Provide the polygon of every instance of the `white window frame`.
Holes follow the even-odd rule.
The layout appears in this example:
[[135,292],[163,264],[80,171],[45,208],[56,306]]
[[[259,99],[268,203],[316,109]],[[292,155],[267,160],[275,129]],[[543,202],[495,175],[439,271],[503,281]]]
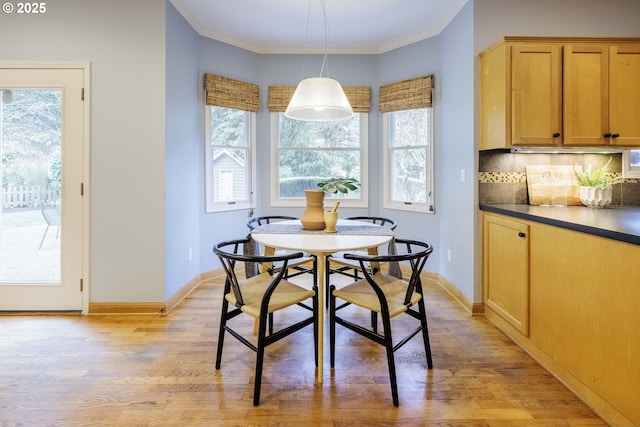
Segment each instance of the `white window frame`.
[[[270,114],[271,118],[271,154],[270,201],[271,207],[303,207],[307,205],[304,197],[294,198],[280,198],[278,188],[279,166],[279,115],[284,113],[275,112]],[[368,113],[359,113],[360,119],[360,162],[361,166],[360,191],[360,199],[340,199],[340,207],[368,207],[368,136]],[[328,204],[330,199],[328,194],[324,201]]]
[[623,151],[622,156],[622,160],[623,178],[640,178],[640,166],[633,166],[631,163],[631,151],[640,151],[640,149],[632,149],[630,150],[628,149]]
[[434,131],[433,127],[434,119],[434,114],[432,106],[431,108],[429,130],[430,130],[429,141],[428,145],[425,147],[427,160],[426,164],[427,170],[425,174],[427,181],[427,193],[425,202],[411,202],[396,200],[392,200],[392,184],[393,180],[392,175],[393,170],[392,165],[392,154],[393,150],[398,149],[391,146],[393,135],[392,136],[393,128],[391,122],[394,112],[388,112],[382,113],[382,123],[384,152],[383,159],[384,176],[389,177],[383,180],[383,184],[384,200],[383,205],[385,209],[389,209],[427,213],[435,213],[434,170]]
[[256,170],[256,157],[255,153],[256,147],[256,113],[245,111],[245,134],[248,139],[247,144],[247,184],[249,187],[247,190],[248,199],[243,201],[223,202],[215,202],[214,195],[213,174],[215,173],[212,160],[213,154],[213,148],[210,143],[211,139],[211,106],[205,104],[205,212],[209,213],[251,209],[255,206]]

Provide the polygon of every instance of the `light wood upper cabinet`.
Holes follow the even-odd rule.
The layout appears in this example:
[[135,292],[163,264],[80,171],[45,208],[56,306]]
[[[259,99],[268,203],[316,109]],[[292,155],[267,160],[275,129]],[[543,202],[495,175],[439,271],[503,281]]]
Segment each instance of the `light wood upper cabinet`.
[[608,132],[609,124],[609,47],[600,45],[574,46],[564,46],[564,130],[563,141],[564,145],[579,146],[607,145],[609,138],[604,136]]
[[564,131],[563,144],[569,146],[640,146],[640,46],[566,45],[564,49]]
[[[640,147],[640,45],[631,46],[623,45],[610,47],[610,125],[609,130],[612,134],[611,145]],[[620,136],[615,137],[616,133]]]
[[511,141],[513,145],[550,146],[559,144],[562,127],[562,110],[562,70],[561,63],[562,46],[550,44],[528,44],[511,46]]
[[482,112],[481,149],[527,146],[615,146],[640,147],[640,39],[565,38],[533,37],[506,37],[501,42],[481,54],[481,108]]

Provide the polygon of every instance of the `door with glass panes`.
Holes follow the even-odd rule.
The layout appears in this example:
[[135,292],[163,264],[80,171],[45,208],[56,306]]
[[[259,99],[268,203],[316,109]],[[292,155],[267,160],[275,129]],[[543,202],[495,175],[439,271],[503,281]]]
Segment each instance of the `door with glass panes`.
[[79,311],[83,309],[83,225],[84,121],[84,92],[85,68],[17,68],[0,65],[0,136],[2,207],[0,214],[0,311]]

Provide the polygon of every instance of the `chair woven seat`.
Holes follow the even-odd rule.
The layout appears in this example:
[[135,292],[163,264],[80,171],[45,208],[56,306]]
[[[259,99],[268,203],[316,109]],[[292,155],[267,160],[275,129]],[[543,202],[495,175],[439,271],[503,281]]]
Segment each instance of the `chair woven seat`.
[[[407,282],[385,273],[377,272],[372,278],[376,282],[383,292],[387,301],[390,317],[392,318],[407,310],[407,306],[404,302],[407,291]],[[369,283],[366,279],[362,279],[351,284],[333,291],[333,295],[339,298],[374,312],[381,313],[381,307],[379,298]],[[410,306],[418,303],[422,296],[415,292],[411,295]]]
[[[343,251],[334,253],[326,258],[326,269],[325,292],[329,296],[330,276],[333,274],[340,274],[357,280],[362,277],[361,264],[356,260],[343,257],[347,253],[363,256],[368,256],[369,252],[365,250],[358,250],[356,251],[345,252]],[[375,225],[387,228],[392,231],[396,229],[397,225],[395,221],[389,218],[370,216],[355,216],[344,219],[363,222],[367,222]],[[328,308],[328,299],[325,304]],[[394,244],[392,239],[390,245]]]
[[[240,308],[243,312],[259,319],[262,300],[265,292],[265,288],[273,281],[273,277],[267,273],[263,273],[245,280],[238,280],[238,284],[243,297],[244,303]],[[298,303],[313,297],[316,293],[312,290],[306,289],[295,284],[282,279],[269,300],[267,312],[270,313]],[[237,306],[237,300],[234,293],[230,292],[225,295],[226,300],[233,306]]]

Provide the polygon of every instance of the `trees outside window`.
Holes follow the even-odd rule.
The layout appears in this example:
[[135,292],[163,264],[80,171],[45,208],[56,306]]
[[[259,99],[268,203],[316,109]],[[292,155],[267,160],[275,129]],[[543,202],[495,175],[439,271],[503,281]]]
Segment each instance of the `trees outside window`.
[[361,187],[356,191],[334,195],[327,194],[326,198],[339,198],[344,206],[366,206],[367,114],[356,114],[348,119],[336,121],[303,121],[286,118],[284,113],[272,113],[272,126],[274,130],[272,138],[272,206],[299,206],[304,204],[304,189],[318,189],[317,183],[332,177],[355,178],[361,183]]
[[206,163],[205,167],[206,177],[206,212],[213,212],[244,209],[249,209],[253,203],[252,180],[254,168],[252,155],[255,138],[255,128],[253,124],[255,114],[247,111],[215,106],[206,106],[206,120],[207,124],[206,141]]
[[61,181],[61,170],[62,112],[62,90],[4,90],[0,91],[3,95],[0,107],[0,140],[2,157],[1,180],[4,194],[18,190],[24,194],[24,205],[20,204],[13,207],[27,207],[38,206],[44,203],[53,203],[59,198]]
[[432,108],[420,108],[383,113],[383,125],[385,150],[384,154],[385,174],[388,178],[384,180],[385,208],[426,212],[434,212],[433,195],[433,129]]

